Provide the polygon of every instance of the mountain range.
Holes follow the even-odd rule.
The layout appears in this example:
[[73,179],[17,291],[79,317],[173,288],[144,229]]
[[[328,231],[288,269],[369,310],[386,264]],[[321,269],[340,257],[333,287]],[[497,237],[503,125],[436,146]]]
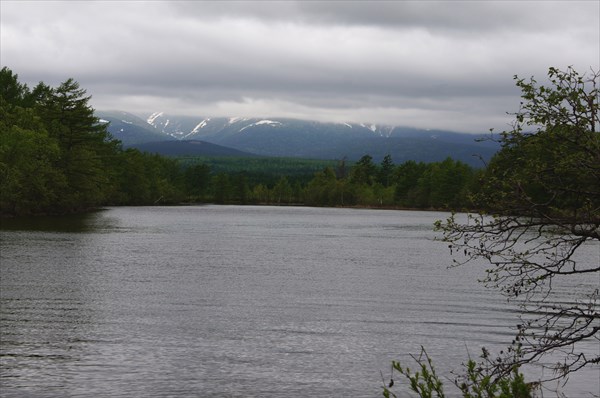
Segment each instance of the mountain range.
[[114,138],[121,140],[125,147],[136,147],[141,150],[172,156],[180,155],[193,156],[249,156],[292,157],[312,159],[346,159],[353,161],[367,154],[379,163],[388,153],[396,164],[409,160],[428,162],[439,161],[449,157],[480,168],[499,148],[498,144],[489,140],[485,140],[485,136],[439,130],[428,130],[405,127],[370,124],[342,123],[327,123],[303,120],[276,118],[203,117],[170,115],[160,112],[144,115],[136,115],[121,111],[96,112],[102,123],[108,123],[108,129]]

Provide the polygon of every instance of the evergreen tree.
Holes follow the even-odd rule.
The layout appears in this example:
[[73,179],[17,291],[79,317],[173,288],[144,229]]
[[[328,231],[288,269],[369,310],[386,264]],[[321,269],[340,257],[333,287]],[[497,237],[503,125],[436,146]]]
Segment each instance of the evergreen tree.
[[134,150],[123,151],[119,142],[111,139],[104,124],[100,124],[88,102],[89,98],[74,80],[70,79],[54,89],[41,82],[32,90],[18,82],[18,76],[6,67],[0,70],[0,163],[0,213],[15,215],[37,213],[64,213],[85,210],[103,204],[129,204],[174,203],[180,200],[183,183],[181,169],[174,160],[144,154]]
[[323,171],[315,173],[315,177],[311,180],[307,186],[306,193],[306,204],[322,206],[329,206],[338,204],[341,199],[341,196],[337,197],[337,179],[335,173],[332,168],[328,167]]
[[420,163],[410,160],[398,166],[395,173],[395,202],[402,206],[417,206],[418,202],[417,198],[418,192],[419,181],[425,172],[427,167],[424,163]]
[[61,171],[54,166],[60,155],[59,148],[56,142],[50,138],[31,110],[19,108],[14,109],[10,117],[6,117],[6,103],[0,98],[0,120],[0,129],[1,133],[0,146],[0,213],[13,214],[45,213],[51,211],[59,195],[66,184],[65,178]]
[[210,183],[210,166],[203,163],[192,165],[186,168],[184,172],[185,186],[185,190],[187,194],[196,198],[201,198],[205,195]]
[[225,173],[220,173],[213,177],[212,182],[214,194],[214,199],[215,203],[222,204],[228,203],[231,199],[232,193],[232,189],[229,175]]
[[18,76],[4,66],[0,72],[0,214],[19,214],[42,213],[50,211],[59,194],[65,186],[65,179],[62,171],[55,166],[60,156],[58,145],[48,134],[46,127],[34,110],[26,107],[27,101],[31,94],[27,86],[18,82]]
[[351,173],[350,180],[353,184],[359,184],[372,185],[377,179],[377,166],[373,162],[373,158],[369,155],[364,155],[354,166]]
[[18,75],[13,73],[9,68],[3,67],[0,71],[0,95],[6,102],[7,105],[22,107],[26,107],[27,98],[30,96],[30,91],[26,84],[23,84],[18,81]]
[[392,184],[394,171],[395,167],[391,155],[387,154],[384,158],[381,164],[379,171],[379,177],[378,179],[379,183],[385,187],[389,187]]
[[47,127],[49,135],[57,140],[60,150],[60,157],[58,165],[65,175],[67,184],[66,188],[61,194],[58,205],[66,210],[71,209],[92,207],[102,203],[110,192],[110,178],[108,171],[110,163],[108,159],[115,156],[118,148],[118,143],[111,140],[105,125],[100,123],[94,115],[94,111],[88,103],[90,98],[74,79],[69,79],[55,89],[50,89],[42,83],[34,89],[36,97],[36,109],[42,120]]
[[245,173],[239,173],[234,175],[232,179],[233,191],[233,200],[240,204],[247,204],[249,200],[250,196],[250,190],[248,182],[248,178]]

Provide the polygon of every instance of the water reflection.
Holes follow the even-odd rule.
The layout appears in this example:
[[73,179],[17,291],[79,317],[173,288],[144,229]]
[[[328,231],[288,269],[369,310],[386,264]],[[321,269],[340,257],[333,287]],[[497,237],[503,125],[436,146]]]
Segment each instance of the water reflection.
[[13,231],[34,231],[57,232],[70,232],[75,233],[92,232],[98,227],[97,222],[101,219],[106,210],[99,210],[88,213],[57,216],[45,216],[9,218],[0,218],[0,230]]

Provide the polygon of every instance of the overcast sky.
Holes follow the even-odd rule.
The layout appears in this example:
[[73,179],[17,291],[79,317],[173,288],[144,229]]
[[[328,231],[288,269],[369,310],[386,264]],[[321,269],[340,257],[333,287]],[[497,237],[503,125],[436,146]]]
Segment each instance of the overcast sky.
[[241,2],[159,1],[21,1],[1,0],[1,64],[19,75],[20,80],[32,86],[41,80],[54,86],[72,76],[92,96],[91,105],[98,110],[115,109],[139,113],[163,112],[204,116],[288,117],[337,122],[364,122],[472,132],[506,129],[511,118],[505,114],[517,110],[520,92],[514,85],[513,76],[545,78],[549,66],[564,68],[572,64],[578,71],[600,70],[600,1],[330,1]]

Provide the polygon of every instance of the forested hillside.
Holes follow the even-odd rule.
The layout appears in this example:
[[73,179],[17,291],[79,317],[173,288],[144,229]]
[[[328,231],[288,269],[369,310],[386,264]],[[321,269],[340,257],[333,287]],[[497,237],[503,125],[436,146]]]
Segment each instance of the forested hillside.
[[175,160],[145,154],[133,149],[123,150],[119,142],[112,139],[107,132],[105,124],[100,123],[89,103],[89,98],[74,80],[70,79],[54,88],[42,83],[31,89],[18,81],[18,76],[4,66],[0,72],[0,128],[1,132],[0,155],[0,212],[4,215],[63,213],[79,212],[105,204],[145,204],[160,199],[167,202],[178,202],[182,196],[176,183],[180,170]]
[[75,80],[69,79],[55,88],[41,82],[32,89],[18,81],[18,76],[5,66],[0,72],[0,131],[0,214],[7,216],[35,214],[63,214],[84,211],[106,205],[139,205],[193,203],[284,204],[302,204],[320,206],[371,206],[455,209],[469,207],[468,194],[473,188],[478,171],[463,163],[449,158],[441,162],[427,163],[409,161],[396,166],[388,154],[379,165],[366,153],[356,164],[345,161],[291,161],[283,159],[223,158],[219,160],[193,157],[170,158],[125,148],[108,133],[106,121],[97,118],[89,102],[90,98]]

